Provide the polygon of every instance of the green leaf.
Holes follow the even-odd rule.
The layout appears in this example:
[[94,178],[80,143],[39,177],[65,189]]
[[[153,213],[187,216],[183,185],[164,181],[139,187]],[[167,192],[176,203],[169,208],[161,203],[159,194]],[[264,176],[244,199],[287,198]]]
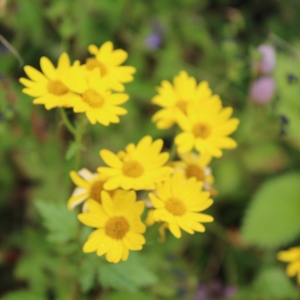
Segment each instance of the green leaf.
[[115,292],[103,298],[103,300],[118,300],[122,299],[139,300],[156,300],[157,298],[153,295],[148,294],[144,293],[141,292],[132,294],[133,293],[127,292]]
[[43,298],[41,299],[41,297],[40,295],[38,296],[29,291],[25,290],[19,290],[21,291],[16,291],[8,293],[1,297],[1,300],[20,300],[20,299],[24,300],[43,300],[47,298]]
[[79,223],[75,212],[71,212],[67,210],[66,204],[60,203],[56,203],[41,201],[36,201],[35,205],[44,220],[44,225],[49,231],[48,240],[55,243],[60,243],[67,242],[73,240],[77,238],[78,226]]
[[271,300],[279,299],[277,300],[286,299],[299,299],[299,295],[296,288],[290,281],[290,280],[282,270],[276,267],[270,267],[262,270],[262,271],[255,280],[253,284],[253,290],[257,292],[260,297],[266,297],[263,299],[273,299]]
[[147,286],[152,285],[157,282],[157,278],[147,267],[146,263],[138,254],[134,253],[130,253],[130,257],[127,261],[116,264],[103,264],[99,270],[99,278],[101,285],[107,288],[113,288],[119,290],[124,290],[132,292],[136,292],[139,288]]
[[247,243],[267,248],[275,248],[287,244],[297,237],[300,233],[300,220],[299,216],[300,212],[300,203],[299,199],[300,191],[300,173],[290,173],[268,181],[259,189],[253,197],[252,201],[244,219],[241,231],[243,237]]
[[90,255],[85,255],[83,260],[80,266],[79,275],[79,281],[81,289],[82,292],[85,293],[89,291],[93,286],[95,282],[96,277],[97,269],[98,268],[100,263],[99,258],[92,254],[88,254]]

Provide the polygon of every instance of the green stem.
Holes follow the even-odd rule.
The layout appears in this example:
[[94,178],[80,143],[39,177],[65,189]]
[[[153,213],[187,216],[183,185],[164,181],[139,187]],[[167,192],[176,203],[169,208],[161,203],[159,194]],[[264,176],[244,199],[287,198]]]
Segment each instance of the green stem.
[[63,121],[64,125],[66,126],[70,133],[72,133],[75,137],[77,132],[76,128],[71,124],[71,123],[68,118],[64,109],[64,108],[60,107],[62,108],[59,108],[59,111]]

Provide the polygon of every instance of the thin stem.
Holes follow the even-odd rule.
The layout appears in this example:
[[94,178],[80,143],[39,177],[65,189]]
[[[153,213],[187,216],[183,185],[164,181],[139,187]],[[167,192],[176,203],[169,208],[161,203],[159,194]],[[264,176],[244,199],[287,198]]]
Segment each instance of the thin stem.
[[77,131],[75,127],[74,127],[68,118],[64,109],[64,108],[60,107],[62,108],[59,108],[59,111],[65,126],[66,126],[70,133],[72,133],[75,137],[77,133]]

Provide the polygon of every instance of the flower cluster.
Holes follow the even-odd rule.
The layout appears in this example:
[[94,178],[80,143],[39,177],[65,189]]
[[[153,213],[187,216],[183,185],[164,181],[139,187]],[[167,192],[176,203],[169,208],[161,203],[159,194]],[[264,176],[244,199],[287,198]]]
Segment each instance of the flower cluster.
[[[95,174],[86,168],[69,173],[76,186],[67,204],[70,211],[82,204],[81,212],[78,217],[82,223],[94,229],[83,246],[83,252],[96,252],[100,256],[105,254],[108,261],[114,263],[127,260],[130,251],[141,250],[146,241],[144,235],[146,227],[158,222],[161,236],[168,230],[177,238],[182,237],[182,231],[192,234],[205,231],[204,223],[213,222],[213,217],[203,212],[213,204],[211,197],[217,193],[211,188],[214,180],[209,165],[213,157],[222,157],[222,149],[233,149],[238,145],[229,135],[235,131],[239,123],[238,119],[230,118],[233,111],[231,107],[223,108],[221,99],[211,91],[206,81],[198,84],[195,79],[183,71],[174,78],[173,84],[167,81],[163,82],[152,102],[162,107],[152,118],[159,129],[166,129],[176,124],[183,130],[175,137],[174,146],[178,153],[178,161],[173,158],[176,151],[163,152],[163,139],[153,140],[152,136],[146,135],[136,144],[130,143],[121,151],[114,153],[107,149],[100,150],[100,155],[105,165],[98,167]],[[75,61],[72,65],[67,54],[62,53],[56,69],[47,57],[42,57],[40,62],[42,73],[29,66],[24,67],[29,79],[23,78],[19,79],[26,87],[23,92],[34,97],[34,104],[43,104],[48,109],[59,107],[72,108],[75,113],[85,112],[87,117],[92,124],[98,122],[106,126],[120,121],[119,116],[125,114],[127,110],[118,106],[128,100],[128,95],[124,93],[124,83],[132,81],[135,68],[127,66],[119,66],[127,59],[127,53],[122,50],[113,50],[112,42],[107,42],[98,49],[94,44],[88,48],[93,57],[87,59],[85,65]],[[137,195],[146,195],[139,200]]]
[[153,121],[157,123],[157,127],[161,129],[165,129],[170,127],[175,124],[178,124],[182,132],[177,135],[175,139],[175,144],[177,145],[179,153],[187,153],[195,149],[202,155],[210,155],[214,157],[222,157],[222,149],[232,149],[237,146],[236,142],[228,136],[235,131],[239,123],[239,119],[229,119],[233,111],[232,107],[223,108],[221,99],[217,95],[213,95],[211,90],[206,82],[201,82],[197,85],[196,79],[188,75],[185,71],[181,71],[178,76],[174,77],[173,85],[167,81],[163,81],[161,87],[158,88],[158,95],[153,98],[152,102],[162,107],[153,117]]
[[40,61],[41,72],[30,66],[25,66],[24,70],[30,79],[22,78],[19,80],[25,87],[22,91],[28,95],[34,97],[33,104],[43,104],[47,110],[51,109],[55,107],[61,107],[72,108],[75,113],[85,113],[89,121],[93,124],[100,123],[107,126],[111,123],[116,123],[120,122],[119,116],[127,113],[126,109],[119,106],[127,101],[129,97],[124,91],[124,84],[133,80],[133,75],[136,71],[134,67],[128,66],[120,66],[127,58],[127,53],[120,49],[114,50],[112,42],[105,42],[99,49],[94,45],[90,45],[88,49],[90,53],[94,56],[87,59],[85,64],[81,64],[76,60],[72,65],[67,54],[63,53],[60,57],[56,69],[48,58],[42,57]]

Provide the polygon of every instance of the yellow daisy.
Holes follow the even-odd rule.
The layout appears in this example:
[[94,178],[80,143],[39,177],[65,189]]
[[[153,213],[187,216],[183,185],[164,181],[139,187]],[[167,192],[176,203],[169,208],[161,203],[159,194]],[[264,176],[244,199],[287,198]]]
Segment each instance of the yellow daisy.
[[205,190],[211,191],[211,186],[214,181],[214,177],[212,176],[211,169],[208,165],[212,158],[209,154],[201,155],[191,152],[187,153],[178,154],[181,160],[172,162],[171,164],[176,170],[182,171],[186,178],[190,178],[195,177],[197,181],[203,182]]
[[86,70],[92,70],[96,68],[100,69],[101,75],[107,77],[112,88],[117,91],[124,91],[124,86],[122,83],[132,82],[133,78],[132,74],[136,72],[135,68],[131,66],[119,66],[126,60],[128,56],[127,52],[121,49],[113,50],[113,42],[107,41],[99,48],[93,44],[88,47],[89,52],[95,56],[95,57],[87,59],[85,66]]
[[144,205],[143,201],[136,201],[136,193],[133,191],[126,192],[123,197],[115,197],[111,198],[107,192],[103,191],[101,196],[102,198],[102,204],[93,200],[87,200],[88,212],[80,214],[78,217],[81,222],[86,225],[97,229],[93,232],[91,234],[83,247],[83,251],[87,253],[97,251],[97,255],[102,257],[106,252],[106,259],[110,262],[117,263],[121,260],[126,261],[128,258],[129,250],[141,250],[145,240],[144,236],[141,234],[145,232],[146,227],[141,220],[141,215],[144,210]]
[[190,77],[185,71],[181,71],[178,76],[174,77],[173,84],[167,80],[162,81],[161,86],[157,88],[158,94],[152,98],[152,103],[160,106],[162,109],[155,113],[152,118],[152,122],[157,122],[157,127],[160,129],[166,129],[172,127],[176,122],[176,111],[178,110],[186,113],[188,103],[194,101],[198,101],[201,99],[205,99],[211,96],[211,91],[209,87],[207,82],[202,82],[197,85],[196,79],[194,77]]
[[[35,98],[33,102],[35,104],[41,104],[45,105],[45,108],[49,110],[55,107],[69,107],[72,101],[76,100],[79,96],[74,93],[65,85],[64,80],[69,72],[71,67],[69,58],[67,54],[63,53],[60,57],[58,61],[58,65],[56,69],[51,62],[47,57],[41,57],[40,62],[41,69],[43,73],[37,70],[30,66],[25,66],[24,70],[30,79],[20,78],[20,82],[26,87],[22,91],[26,94]],[[79,65],[76,61],[74,65]]]
[[300,248],[299,246],[297,247],[293,247],[288,250],[278,252],[277,257],[280,261],[287,262],[289,263],[286,269],[286,272],[287,276],[292,277],[297,275],[297,280],[300,285]]
[[175,143],[178,147],[178,152],[183,153],[191,151],[194,147],[203,155],[210,155],[216,157],[222,157],[222,149],[233,149],[238,145],[233,139],[227,136],[235,131],[239,123],[239,119],[229,119],[233,111],[232,107],[223,108],[221,100],[218,96],[212,96],[212,97],[196,104],[191,103],[187,108],[187,113],[186,115],[180,112],[177,115],[177,121],[183,132],[177,135],[175,139]]
[[101,77],[98,69],[94,69],[93,71],[86,73],[78,68],[73,70],[69,77],[65,81],[68,87],[73,91],[81,95],[81,96],[72,101],[72,106],[75,113],[80,113],[85,112],[87,117],[92,124],[100,123],[103,125],[107,126],[111,123],[120,123],[119,115],[123,115],[127,113],[127,110],[117,105],[124,103],[128,100],[129,96],[123,93],[112,93],[110,83],[103,77]]
[[155,183],[161,181],[172,172],[172,168],[167,166],[163,166],[167,161],[169,157],[169,153],[160,153],[163,146],[163,141],[160,139],[153,141],[151,136],[144,136],[136,146],[131,144],[126,147],[126,153],[116,155],[110,151],[101,149],[100,154],[104,162],[110,167],[99,167],[98,171],[108,176],[108,181],[104,184],[104,188],[108,190],[116,189],[120,187],[126,190],[132,189],[137,190],[150,190],[155,188]]
[[73,171],[70,172],[71,179],[77,186],[68,201],[68,206],[69,210],[73,210],[76,206],[88,199],[92,199],[100,203],[102,202],[101,195],[102,190],[103,192],[103,186],[107,179],[106,175],[99,173],[91,173],[88,169],[84,168],[77,172]]
[[181,172],[177,171],[173,176],[168,178],[165,182],[157,184],[156,195],[150,192],[149,196],[153,204],[155,210],[153,213],[153,217],[156,222],[161,221],[167,223],[172,234],[177,238],[181,238],[181,229],[192,235],[195,231],[204,232],[205,228],[201,223],[213,221],[213,217],[199,212],[203,211],[212,205],[213,200],[209,198],[209,192],[202,191],[203,184],[194,178],[186,179]]

